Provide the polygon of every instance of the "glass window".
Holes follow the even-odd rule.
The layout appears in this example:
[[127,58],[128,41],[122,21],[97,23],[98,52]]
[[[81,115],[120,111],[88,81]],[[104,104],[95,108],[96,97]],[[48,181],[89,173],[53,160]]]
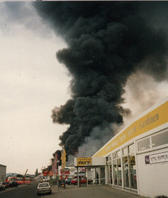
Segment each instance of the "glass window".
[[128,149],[130,157],[132,155],[135,155],[135,147],[133,143],[132,145],[129,145]]
[[119,157],[120,159],[121,155],[121,150],[120,150],[118,151],[117,152],[117,157]]
[[160,133],[156,135],[153,135],[152,138],[152,147],[156,147],[159,146],[166,144],[168,144],[168,131],[166,131],[161,133]]
[[130,187],[136,189],[137,189],[136,174],[136,167],[135,160],[135,156],[130,156],[129,160],[129,164],[130,178]]
[[108,170],[107,174],[108,182],[107,180],[108,184],[112,184],[112,166],[110,164],[107,168],[107,172]]
[[150,137],[146,138],[142,140],[141,140],[137,143],[138,151],[138,152],[148,150],[146,149],[150,149],[150,138],[148,138]]
[[117,160],[115,159],[113,163],[113,172],[114,180],[114,184],[117,185],[117,171],[118,169],[117,164]]
[[128,160],[128,156],[124,156],[123,159],[123,169],[124,183],[124,187],[129,187],[129,171]]
[[132,188],[136,189],[137,188],[136,175],[136,168],[135,153],[135,145],[133,144],[128,146],[129,155],[128,159],[129,163],[128,168],[129,166],[129,187]]
[[113,158],[114,159],[118,157],[118,153],[116,152],[112,154]]
[[118,180],[117,184],[120,186],[122,186],[122,173],[121,160],[119,157],[117,160],[117,168],[118,166],[117,171],[117,180]]
[[111,163],[111,157],[110,154],[107,158],[106,156],[106,161],[107,163]]
[[128,154],[128,147],[124,147],[126,148],[123,148],[123,156],[127,156]]

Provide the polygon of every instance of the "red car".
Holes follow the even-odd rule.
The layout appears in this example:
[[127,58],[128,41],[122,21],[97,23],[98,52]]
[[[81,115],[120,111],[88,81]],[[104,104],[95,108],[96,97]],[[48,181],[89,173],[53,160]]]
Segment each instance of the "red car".
[[[87,181],[86,177],[83,177],[79,176],[79,180],[80,184],[86,184],[87,182]],[[71,184],[75,184],[73,185],[77,184],[77,176],[75,177],[71,180]]]

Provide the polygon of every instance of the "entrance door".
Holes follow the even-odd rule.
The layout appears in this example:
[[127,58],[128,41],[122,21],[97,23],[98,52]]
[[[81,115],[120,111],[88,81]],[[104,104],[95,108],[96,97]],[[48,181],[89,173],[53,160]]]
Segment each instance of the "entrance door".
[[114,159],[113,164],[113,168],[114,180],[114,184],[117,185],[117,170],[118,168],[117,163],[117,159]]
[[124,187],[130,188],[129,187],[129,173],[128,160],[128,156],[124,156],[123,159],[123,174],[124,178],[123,176],[124,180]]

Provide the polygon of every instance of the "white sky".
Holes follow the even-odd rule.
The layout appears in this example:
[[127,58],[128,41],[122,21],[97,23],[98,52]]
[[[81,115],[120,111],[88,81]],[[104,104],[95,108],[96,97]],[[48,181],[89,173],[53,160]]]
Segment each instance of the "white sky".
[[4,164],[7,165],[7,172],[15,172],[24,173],[28,167],[28,173],[34,173],[36,168],[40,170],[42,166],[46,166],[48,165],[53,153],[59,148],[59,137],[66,128],[66,126],[62,126],[52,123],[51,115],[51,111],[55,106],[59,106],[64,103],[70,96],[69,89],[68,89],[70,78],[64,66],[60,65],[56,59],[56,51],[66,46],[63,40],[57,36],[55,34],[47,24],[42,23],[41,19],[33,9],[29,3],[19,5],[13,4],[0,3],[0,11],[1,15],[0,20],[0,102],[0,132],[1,136],[0,151],[0,164]]

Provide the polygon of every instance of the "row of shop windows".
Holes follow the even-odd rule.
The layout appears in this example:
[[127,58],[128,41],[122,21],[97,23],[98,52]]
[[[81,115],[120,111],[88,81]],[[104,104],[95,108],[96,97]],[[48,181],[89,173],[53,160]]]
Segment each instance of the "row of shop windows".
[[[107,179],[107,183],[110,184],[121,186],[125,188],[137,189],[136,171],[135,150],[135,144],[132,144],[122,149],[113,153],[106,158],[107,162],[107,174],[108,178]],[[150,136],[140,140],[137,143],[137,152],[140,152],[159,147],[159,146],[168,145],[168,130],[166,130]]]
[[107,183],[110,184],[121,186],[127,188],[137,189],[136,174],[136,170],[135,153],[135,149],[134,144],[133,144],[126,147],[125,148],[114,153],[110,156],[107,157],[107,177],[108,175],[107,181],[108,179]]

